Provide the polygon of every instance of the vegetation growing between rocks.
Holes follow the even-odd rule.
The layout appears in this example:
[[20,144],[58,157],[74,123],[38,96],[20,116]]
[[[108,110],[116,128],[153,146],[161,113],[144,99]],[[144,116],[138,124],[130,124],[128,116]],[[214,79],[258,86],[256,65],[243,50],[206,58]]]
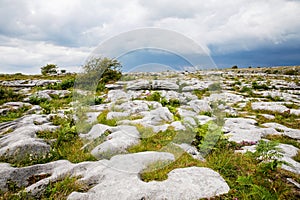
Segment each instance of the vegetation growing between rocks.
[[70,118],[66,118],[54,117],[52,120],[55,125],[59,125],[61,127],[54,131],[41,131],[37,133],[37,136],[46,140],[50,144],[51,148],[50,152],[43,156],[28,155],[28,157],[22,159],[16,160],[9,160],[1,158],[1,160],[12,164],[12,166],[19,167],[30,166],[36,164],[41,164],[62,159],[70,160],[70,162],[77,163],[85,161],[95,161],[96,159],[88,152],[83,149],[84,144],[82,140],[78,135],[74,121]]
[[269,164],[265,164],[258,158],[266,153],[266,150],[271,150],[268,148],[262,147],[262,151],[258,153],[248,153],[244,154],[238,153],[234,153],[237,144],[233,142],[229,142],[226,140],[219,140],[212,152],[205,158],[207,162],[202,162],[194,159],[188,154],[185,153],[173,163],[163,163],[159,162],[149,165],[140,175],[141,179],[147,182],[155,180],[160,181],[167,179],[167,174],[174,169],[193,166],[204,167],[208,167],[219,172],[229,185],[231,189],[229,193],[213,199],[283,199],[296,199],[300,197],[300,192],[292,185],[287,181],[286,177],[291,177],[298,182],[300,181],[300,176],[278,168],[279,165]]
[[[43,200],[50,199],[67,199],[68,196],[73,192],[86,192],[89,188],[87,185],[77,181],[81,177],[73,177],[67,176],[61,180],[59,180],[55,182],[49,182],[48,186],[45,189],[39,197],[39,199]],[[18,187],[17,184],[11,181],[11,182],[6,183],[8,184],[8,191],[4,192],[0,191],[0,199],[3,200],[31,200],[36,199],[29,193],[25,191],[23,187],[21,188]]]
[[80,192],[86,192],[89,188],[88,186],[82,183],[78,182],[79,177],[72,177],[68,176],[63,179],[59,181],[55,182],[50,182],[48,186],[46,188],[41,197],[41,199],[45,200],[48,199],[67,199],[67,198],[71,193],[75,191]]
[[28,111],[30,107],[28,106],[24,106],[20,108],[15,110],[11,110],[4,114],[0,115],[0,123],[3,122],[12,121],[19,118],[23,116],[26,111]]
[[6,87],[0,86],[0,105],[5,103],[8,102],[12,102],[21,101],[24,97],[24,96],[15,92],[11,89]]
[[[249,153],[243,154],[234,152],[248,143],[240,144],[230,142],[220,135],[220,130],[211,126],[210,123],[199,126],[194,130],[176,131],[172,128],[156,133],[150,128],[140,125],[136,125],[141,135],[141,143],[129,148],[127,152],[132,153],[144,151],[160,151],[173,153],[176,158],[175,162],[154,162],[140,174],[140,178],[147,182],[155,180],[160,181],[167,179],[167,174],[174,169],[193,166],[208,167],[220,173],[229,185],[231,189],[229,193],[213,199],[300,199],[300,190],[286,180],[290,177],[299,183],[300,179],[299,175],[291,173],[279,168],[283,163],[279,161],[281,154],[277,146],[278,142],[292,145],[300,149],[299,141],[285,136],[266,136],[271,142],[259,141],[256,153]],[[82,149],[85,142],[78,136],[78,132],[89,130],[92,125],[88,125],[81,130],[76,127],[74,122],[71,118],[64,118],[54,117],[52,120],[53,124],[60,126],[59,130],[38,132],[38,137],[45,139],[51,146],[51,152],[43,158],[28,157],[22,162],[13,162],[13,166],[25,166],[62,159],[66,159],[72,162],[80,162],[90,160],[96,160],[89,152],[96,146],[104,141],[109,132],[105,133],[102,138],[98,138]],[[282,98],[270,96],[263,97],[258,90],[272,89],[272,85],[262,78],[246,80],[233,77],[232,91],[259,101],[282,101]],[[255,116],[259,125],[268,122],[276,122],[291,128],[299,128],[299,116],[288,113],[280,113],[262,110],[258,111],[252,110],[250,101],[239,116],[244,117],[251,115]],[[67,177],[62,180],[49,184],[41,199],[64,199],[73,191],[85,192],[88,188],[77,181],[78,177]],[[53,95],[51,100],[32,97],[29,102],[41,106],[45,114],[54,113],[70,106],[72,95],[62,98]],[[181,103],[176,99],[167,100],[161,96],[161,93],[153,91],[145,100],[160,102],[174,114],[174,120],[181,120],[181,116],[176,112]],[[193,143],[201,153],[207,154],[205,162],[195,159],[190,155],[172,143],[190,142],[194,139]],[[16,183],[9,182],[9,192],[0,192],[0,199],[24,199],[29,198],[22,188],[18,188]],[[56,90],[67,89],[71,91],[75,81],[73,76],[65,77],[61,83],[40,87],[36,87],[32,90],[52,89]],[[134,120],[143,117],[139,115],[107,120],[109,110],[105,110],[97,118],[98,123],[116,126],[118,121],[124,119]],[[6,87],[0,87],[0,95],[4,95],[0,100],[4,102],[22,100],[23,96]],[[206,145],[212,147],[203,141],[208,131],[217,132],[220,139],[215,146],[207,151]],[[6,113],[6,115],[0,117],[0,122],[13,120],[22,116],[27,110],[22,109]],[[219,90],[222,85],[213,85],[211,89],[197,90],[193,92],[200,99],[210,94],[209,90]],[[104,97],[94,98],[86,99],[89,105],[100,104],[104,102]],[[299,105],[295,103],[283,104],[290,109],[299,109]],[[105,90],[104,80],[97,85],[98,92]],[[19,74],[15,78],[38,78],[42,76],[27,76]],[[13,76],[0,76],[0,80],[12,80]],[[268,119],[260,114],[272,114],[276,119]],[[286,80],[293,81],[298,84],[299,80],[286,76]],[[293,159],[300,162],[300,151]],[[57,78],[57,75],[50,76],[46,75],[42,78]],[[129,76],[124,79],[135,80],[136,76]],[[195,133],[197,137],[193,138],[189,132]],[[287,74],[293,74],[295,71],[286,71]],[[211,113],[201,113],[212,117]],[[270,74],[277,70],[270,69]],[[160,78],[155,76],[150,78],[155,79]],[[12,160],[1,160],[7,162]]]
[[98,123],[103,124],[110,126],[117,126],[117,122],[116,119],[107,119],[107,115],[109,111],[110,110],[105,110],[101,112],[97,118]]

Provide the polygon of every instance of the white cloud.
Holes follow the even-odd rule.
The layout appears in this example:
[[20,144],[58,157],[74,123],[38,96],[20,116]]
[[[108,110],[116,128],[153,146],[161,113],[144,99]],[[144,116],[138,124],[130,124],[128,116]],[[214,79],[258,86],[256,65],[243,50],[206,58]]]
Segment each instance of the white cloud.
[[26,73],[40,73],[40,67],[46,64],[51,63],[57,64],[59,68],[60,67],[68,71],[72,71],[76,70],[76,66],[83,64],[85,60],[91,51],[91,48],[72,48],[59,46],[43,42],[32,42],[16,39],[12,39],[7,42],[5,46],[0,46],[0,52],[3,52],[0,54],[1,66],[0,73],[13,73],[17,72]]
[[[94,1],[90,0],[56,0],[50,1],[26,0],[0,0],[0,41],[1,57],[0,64],[2,72],[14,66],[35,66],[42,65],[49,61],[54,61],[58,64],[69,66],[81,63],[84,56],[99,43],[106,39],[123,32],[138,28],[149,27],[165,28],[179,32],[191,38],[205,47],[213,45],[217,52],[221,53],[258,48],[263,46],[283,44],[288,41],[300,42],[300,26],[299,15],[300,1],[278,0],[255,0],[251,1],[245,0],[236,1],[232,0],[224,1],[218,0],[204,1],[182,0],[154,0],[150,1],[136,0],[123,1],[111,0]],[[76,56],[72,59],[67,56],[68,52]],[[23,71],[33,71],[27,68]],[[3,66],[7,67],[2,71]]]

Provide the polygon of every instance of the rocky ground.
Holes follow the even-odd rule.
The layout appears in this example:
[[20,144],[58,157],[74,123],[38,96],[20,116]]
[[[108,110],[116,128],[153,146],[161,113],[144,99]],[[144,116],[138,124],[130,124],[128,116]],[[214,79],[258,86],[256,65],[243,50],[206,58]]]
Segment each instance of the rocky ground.
[[76,104],[78,99],[71,97],[75,92],[83,97],[86,91],[78,91],[72,87],[65,86],[66,80],[2,80],[2,104],[0,108],[1,121],[0,126],[0,191],[3,199],[16,198],[60,198],[54,194],[59,193],[58,184],[66,184],[66,179],[73,183],[61,198],[78,199],[195,199],[208,198],[253,199],[268,195],[272,199],[296,199],[300,197],[300,142],[300,87],[298,75],[285,75],[279,72],[275,74],[261,70],[238,70],[232,70],[197,72],[125,73],[120,81],[106,85],[106,89],[96,94],[95,101],[82,108]]

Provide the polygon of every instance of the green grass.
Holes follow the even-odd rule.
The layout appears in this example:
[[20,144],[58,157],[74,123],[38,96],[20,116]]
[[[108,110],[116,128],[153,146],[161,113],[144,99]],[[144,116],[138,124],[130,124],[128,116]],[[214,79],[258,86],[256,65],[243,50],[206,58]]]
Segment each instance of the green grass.
[[68,160],[73,163],[77,163],[85,161],[95,161],[96,159],[87,151],[81,148],[85,145],[82,140],[78,135],[74,121],[70,118],[61,118],[57,117],[52,119],[54,124],[60,126],[60,128],[54,131],[41,131],[37,133],[37,137],[41,138],[50,144],[51,148],[50,152],[46,155],[42,156],[34,155],[29,155],[25,156],[21,159],[10,159],[0,158],[0,161],[5,162],[11,163],[12,166],[19,167],[32,166],[30,165],[47,163],[53,161],[64,159]]
[[178,157],[175,162],[167,163],[160,161],[149,165],[140,175],[141,179],[147,182],[155,180],[160,181],[167,179],[167,174],[174,169],[179,168],[195,166],[202,167],[208,167],[220,173],[220,174],[226,181],[231,188],[228,194],[222,195],[220,197],[216,197],[213,199],[296,199],[300,197],[300,193],[298,189],[287,181],[286,178],[290,177],[299,182],[300,180],[300,176],[286,171],[276,167],[272,168],[268,165],[266,165],[258,159],[257,155],[250,153],[245,154],[235,153],[234,152],[236,145],[226,140],[219,140],[214,149],[206,158],[206,162],[202,162],[194,159],[189,155],[185,153]]
[[75,191],[80,192],[85,192],[90,188],[86,185],[78,182],[78,177],[73,177],[67,176],[62,180],[55,182],[50,182],[46,189],[42,195],[41,198],[42,200],[51,199],[67,199],[67,198],[71,193]]
[[197,99],[201,99],[205,96],[209,96],[210,94],[209,90],[207,89],[200,90],[196,89],[198,90],[194,90],[193,93],[195,95],[199,98]]
[[11,89],[7,87],[1,86],[0,87],[0,105],[1,105],[7,102],[11,102],[22,101],[22,100],[24,97],[24,95],[20,94],[19,94],[15,92]]
[[7,112],[6,114],[0,115],[0,123],[3,122],[12,121],[19,118],[23,116],[25,112],[29,110],[30,107],[26,106],[24,106],[16,110],[12,110]]
[[[49,199],[61,199],[59,200],[66,199],[73,192],[75,191],[80,192],[87,192],[89,188],[90,189],[87,185],[77,180],[81,177],[74,177],[66,176],[66,177],[60,180],[53,182],[49,182],[49,183],[38,199],[44,200]],[[1,192],[0,190],[0,200],[22,200],[26,199],[27,200],[36,199],[31,196],[30,193],[25,192],[23,187],[21,188],[17,187],[16,183],[10,182],[8,182],[9,186],[8,191],[6,192]]]
[[53,120],[55,125],[60,125],[61,128],[53,132],[45,131],[37,133],[37,136],[44,139],[49,140],[55,139],[55,142],[51,144],[52,149],[48,158],[48,160],[55,161],[53,160],[66,159],[70,161],[70,162],[77,163],[85,161],[90,161],[97,160],[89,153],[82,149],[84,145],[83,140],[79,137],[74,121],[70,118],[54,118]]
[[157,133],[152,133],[154,132],[150,129],[147,130],[150,132],[143,131],[145,132],[140,132],[141,136],[141,142],[137,145],[133,146],[128,149],[128,152],[133,153],[147,151],[157,151],[172,142],[177,133],[176,131],[169,129],[163,132],[161,131]]
[[35,75],[27,75],[19,73],[15,73],[17,74],[0,74],[0,81],[6,81],[23,80],[35,80],[39,79],[46,80],[44,79],[50,80],[54,80],[69,79],[75,77],[75,75],[66,73],[67,74],[55,75],[43,75],[39,74]]
[[300,149],[300,143],[295,139],[293,139],[287,136],[281,135],[267,135],[265,138],[272,141],[276,141],[280,143],[289,144],[294,146]]
[[140,173],[140,177],[143,181],[147,182],[154,181],[162,181],[167,179],[168,178],[167,174],[171,171],[177,168],[181,168],[195,166],[202,167],[200,166],[205,166],[205,163],[202,162],[193,158],[192,157],[192,156],[186,153],[183,153],[182,155],[173,162],[164,162],[160,161],[150,164],[144,171]]
[[[299,129],[300,129],[300,120],[299,116],[294,115],[287,112],[281,113],[272,111],[264,110],[252,110],[251,106],[251,102],[248,102],[244,108],[241,110],[247,112],[246,116],[247,115],[255,115],[257,120],[258,124],[268,123],[269,122],[273,122],[281,124],[290,128]],[[274,115],[275,117],[275,119],[268,119],[262,116],[261,114],[267,114]],[[244,117],[246,115],[244,114],[242,115],[240,115],[240,117]]]
[[117,126],[117,120],[115,119],[107,119],[107,115],[109,112],[109,110],[105,110],[101,112],[97,118],[98,123],[103,124],[110,126]]
[[259,114],[270,114],[275,116],[275,119],[269,119],[262,117],[264,116],[258,115],[256,119],[259,124],[261,124],[269,122],[275,122],[281,124],[290,128],[299,129],[300,129],[300,118],[297,116],[293,114],[286,113],[282,113],[267,111],[258,111],[254,113]]
[[44,99],[46,98],[41,98],[34,96],[30,97],[30,98],[29,102],[32,104],[39,105],[43,108],[43,112],[46,114],[54,113],[58,111],[58,110],[65,109],[69,108],[69,105],[72,101],[72,94],[68,95],[63,98],[59,98],[58,96],[52,96],[52,99],[50,100]]

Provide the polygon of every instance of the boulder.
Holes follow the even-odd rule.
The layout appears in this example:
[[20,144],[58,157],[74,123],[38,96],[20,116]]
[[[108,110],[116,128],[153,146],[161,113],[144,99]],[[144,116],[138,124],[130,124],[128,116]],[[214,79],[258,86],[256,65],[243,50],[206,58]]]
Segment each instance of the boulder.
[[129,90],[178,90],[179,88],[179,87],[176,83],[165,80],[154,80],[151,82],[147,80],[138,80],[140,81],[130,82],[128,83],[126,89]]
[[271,128],[278,130],[280,130],[280,134],[285,135],[291,138],[298,139],[300,139],[300,131],[299,129],[295,129],[289,128],[283,125],[276,123],[263,123],[265,124],[261,124],[266,127]]
[[212,110],[208,102],[204,100],[193,100],[188,103],[193,110],[197,113],[202,112],[211,112]]
[[225,121],[223,128],[224,133],[228,136],[229,136],[229,141],[236,141],[234,142],[240,143],[244,141],[249,142],[258,142],[261,138],[263,136],[271,134],[280,134],[273,128],[261,128],[255,125],[257,124],[256,120],[252,119],[244,118],[226,118]]
[[185,126],[179,121],[174,121],[176,122],[172,122],[171,124],[172,128],[173,126],[175,131],[182,130],[186,130]]
[[95,125],[94,125],[88,133],[84,134],[80,134],[80,137],[90,140],[93,140],[99,137],[103,134],[106,133],[104,132],[108,130],[112,127],[102,124],[97,124]]
[[154,110],[152,110],[141,120],[145,123],[152,125],[161,125],[162,123],[171,122],[173,121],[173,115],[169,110],[169,109],[165,107],[161,107]]
[[151,86],[153,87],[148,89],[159,90],[178,90],[179,88],[179,87],[176,83],[165,80],[154,80]]
[[121,100],[128,101],[129,99],[129,95],[128,97],[127,93],[122,90],[110,90],[107,95],[107,101],[116,102],[114,101]]
[[50,146],[42,139],[36,137],[36,133],[39,131],[49,130],[53,130],[59,127],[51,125],[45,116],[41,115],[30,115],[22,118],[15,123],[11,123],[9,128],[13,131],[4,135],[0,139],[0,156],[2,160],[8,160],[13,162],[16,161],[20,161],[24,159],[35,159],[40,158],[46,155],[50,150]]
[[129,90],[144,90],[151,89],[150,86],[150,82],[146,80],[140,80],[136,82],[129,82],[127,85],[126,89]]
[[244,101],[244,97],[240,95],[235,94],[228,92],[224,92],[222,93],[214,93],[212,94],[208,97],[204,97],[204,100],[211,102],[215,102],[222,101],[228,103],[234,104],[239,102]]
[[285,106],[280,103],[276,102],[252,102],[251,104],[251,108],[254,110],[266,110],[274,112],[284,113],[285,112],[289,112],[289,109]]
[[140,135],[138,131],[135,126],[131,126],[121,125],[123,126],[114,127],[110,128],[111,133],[107,136],[105,141],[93,149],[91,153],[97,158],[101,158],[108,157],[117,153],[121,153],[126,152],[126,149],[134,145],[139,143],[140,139]]

